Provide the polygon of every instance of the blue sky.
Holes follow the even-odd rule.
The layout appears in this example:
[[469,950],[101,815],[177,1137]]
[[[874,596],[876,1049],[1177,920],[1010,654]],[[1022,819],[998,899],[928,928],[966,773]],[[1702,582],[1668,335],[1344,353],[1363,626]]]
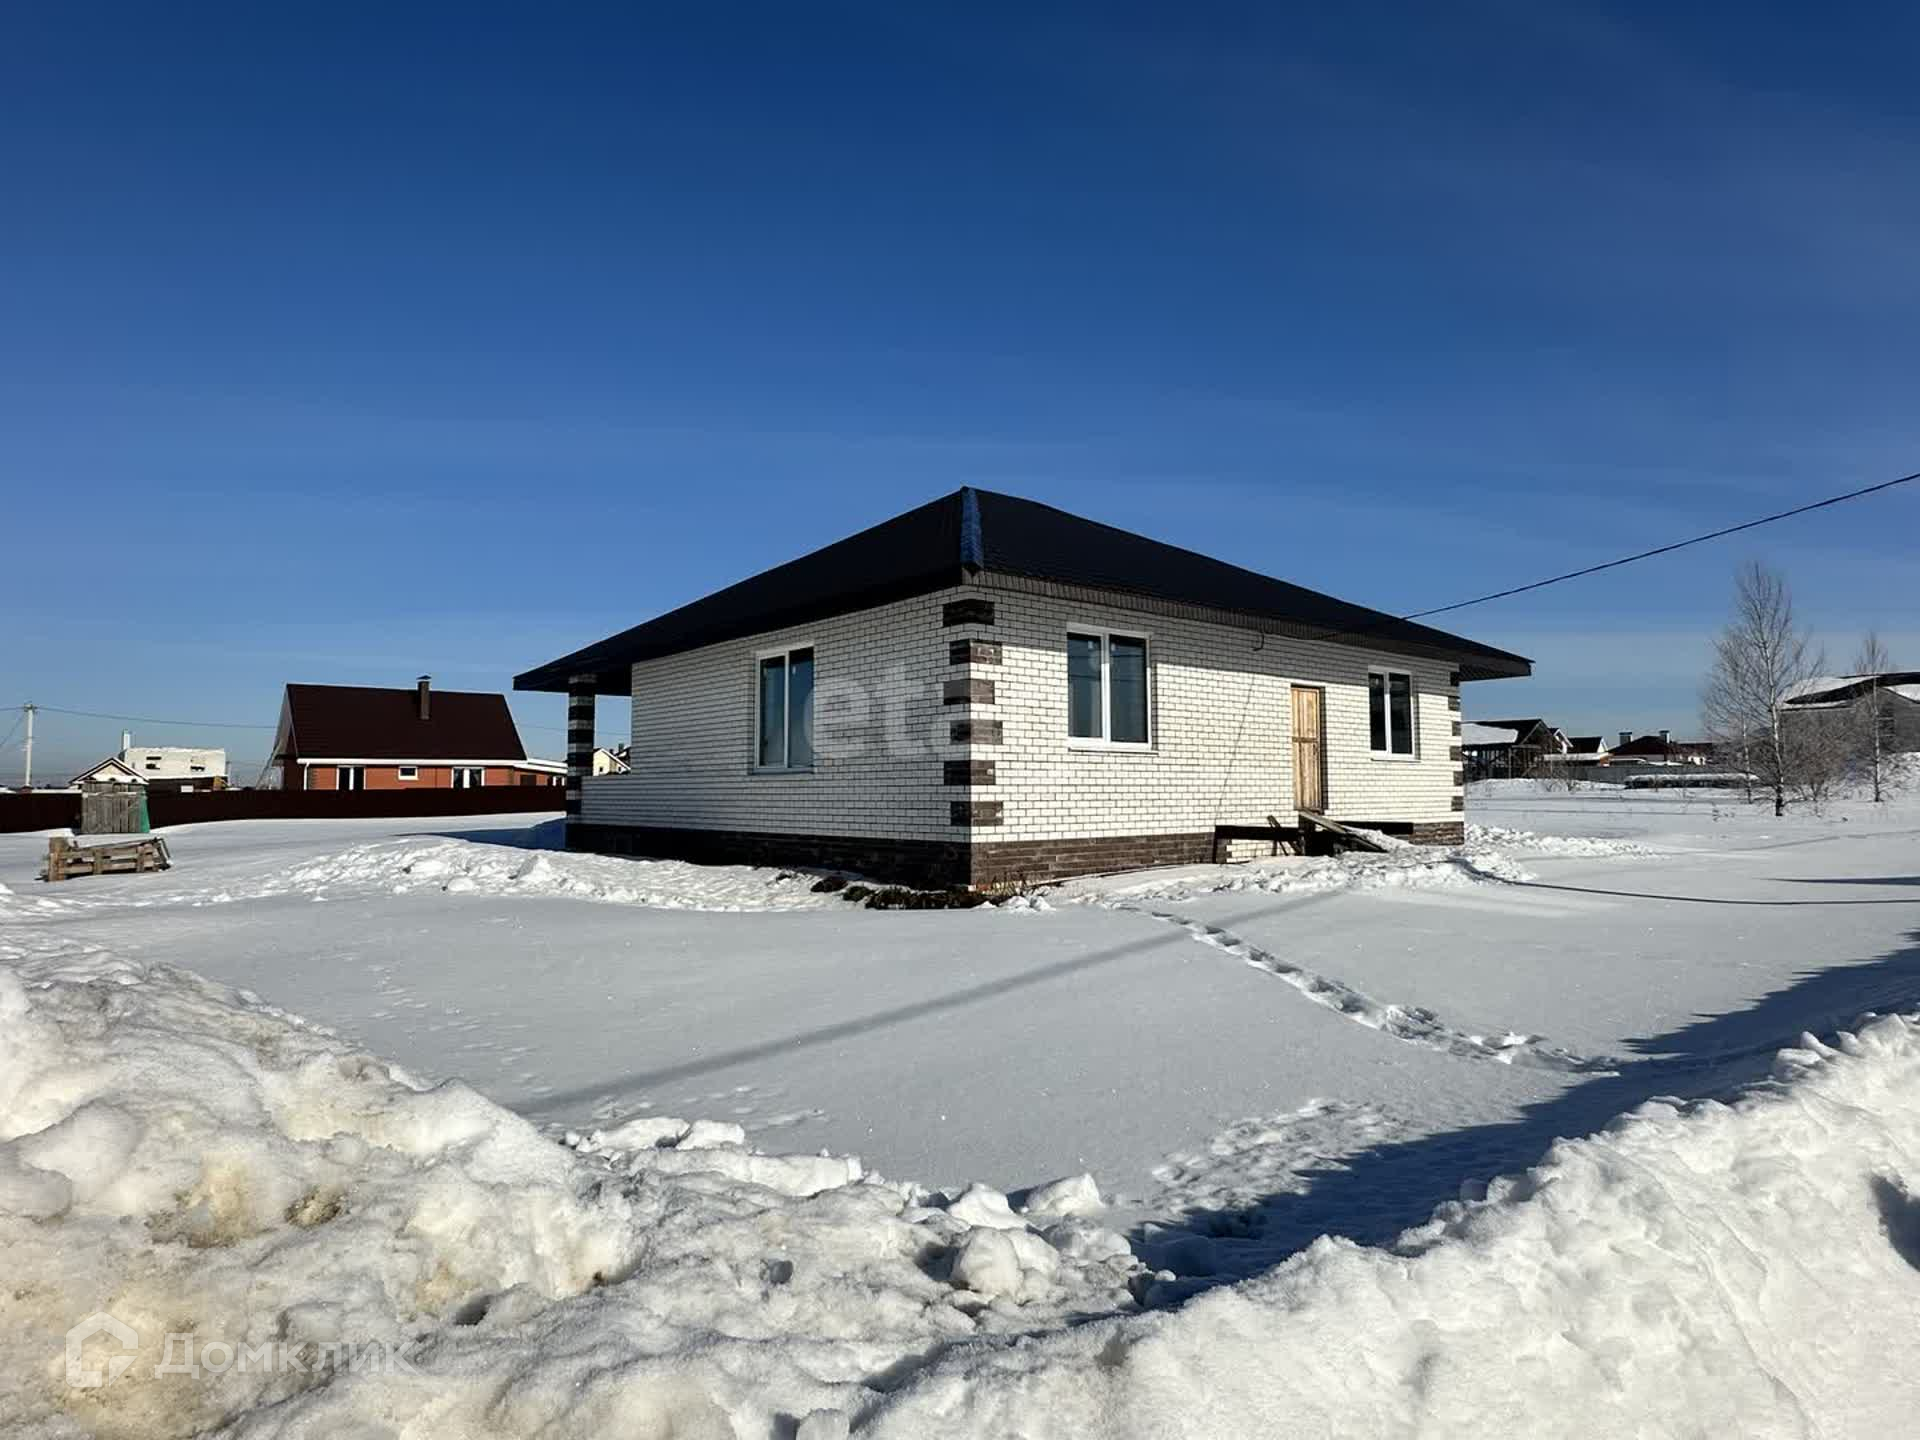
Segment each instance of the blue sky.
[[[545,7],[98,5],[16,9],[0,60],[0,703],[269,725],[286,679],[504,689],[512,673],[966,482],[1026,494],[1389,610],[1421,609],[1920,467],[1914,338],[1920,322],[1920,103],[1909,74],[1920,22],[1910,7],[1468,4],[1439,7],[844,5]],[[1542,713],[1577,730],[1691,728],[1705,640],[1722,619],[1735,563],[1756,555],[1786,570],[1808,618],[1842,657],[1876,623],[1903,664],[1920,667],[1920,486],[1679,556],[1447,618],[1461,632],[1535,656],[1537,678],[1469,689],[1468,714]],[[117,744],[119,721],[42,716],[40,763],[69,770]],[[531,750],[560,753],[561,700],[516,698]],[[230,730],[236,758],[264,755],[266,731]],[[211,733],[136,724],[151,743]]]

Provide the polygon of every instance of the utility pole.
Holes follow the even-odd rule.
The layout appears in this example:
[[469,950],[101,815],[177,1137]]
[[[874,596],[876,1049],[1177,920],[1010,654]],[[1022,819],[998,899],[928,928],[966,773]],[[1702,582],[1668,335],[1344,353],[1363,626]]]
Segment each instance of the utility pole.
[[32,761],[34,730],[34,716],[37,707],[30,702],[22,706],[25,714],[25,751],[23,789],[32,789]]

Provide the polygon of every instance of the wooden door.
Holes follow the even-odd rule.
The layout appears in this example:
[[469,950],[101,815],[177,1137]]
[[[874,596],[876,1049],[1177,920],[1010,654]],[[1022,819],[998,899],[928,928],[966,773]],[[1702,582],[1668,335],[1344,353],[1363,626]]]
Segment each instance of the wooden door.
[[1295,809],[1319,814],[1327,807],[1324,737],[1324,691],[1318,687],[1293,686],[1292,698]]

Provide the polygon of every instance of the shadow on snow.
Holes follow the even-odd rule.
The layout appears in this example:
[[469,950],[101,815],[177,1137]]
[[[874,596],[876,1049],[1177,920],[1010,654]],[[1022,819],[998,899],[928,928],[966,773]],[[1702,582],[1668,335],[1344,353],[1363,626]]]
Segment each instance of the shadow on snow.
[[[1646,1056],[1616,1072],[1582,1079],[1551,1099],[1525,1107],[1518,1119],[1385,1144],[1303,1174],[1304,1191],[1271,1195],[1243,1208],[1189,1211],[1177,1229],[1145,1224],[1128,1237],[1143,1260],[1180,1278],[1156,1288],[1151,1303],[1166,1304],[1267,1270],[1326,1233],[1371,1245],[1390,1244],[1403,1230],[1426,1221],[1438,1204],[1482,1192],[1487,1181],[1534,1165],[1554,1139],[1595,1134],[1617,1116],[1657,1097],[1692,1099],[1718,1095],[1769,1073],[1773,1055],[1809,1032],[1823,1035],[1852,1026],[1862,1015],[1911,1009],[1920,999],[1920,942],[1875,959],[1810,970],[1745,1009],[1699,1018],[1672,1031],[1631,1041],[1627,1048]],[[1920,1220],[1910,1197],[1874,1193],[1890,1229],[1908,1240],[1920,1264]]]

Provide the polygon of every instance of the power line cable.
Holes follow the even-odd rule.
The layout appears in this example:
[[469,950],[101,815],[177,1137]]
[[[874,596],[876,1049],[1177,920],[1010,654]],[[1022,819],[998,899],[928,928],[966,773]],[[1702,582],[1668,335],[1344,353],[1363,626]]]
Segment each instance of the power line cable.
[[1894,488],[1920,479],[1920,471],[1678,541],[1536,581],[1453,603],[1400,616],[1405,620],[1415,620],[1533,591],[1627,565]]
[[36,707],[43,712],[90,718],[100,718],[124,721],[133,723],[201,728],[275,730],[277,725],[245,722],[217,722],[189,721],[117,714],[106,712],[96,712],[52,706],[42,704]]

